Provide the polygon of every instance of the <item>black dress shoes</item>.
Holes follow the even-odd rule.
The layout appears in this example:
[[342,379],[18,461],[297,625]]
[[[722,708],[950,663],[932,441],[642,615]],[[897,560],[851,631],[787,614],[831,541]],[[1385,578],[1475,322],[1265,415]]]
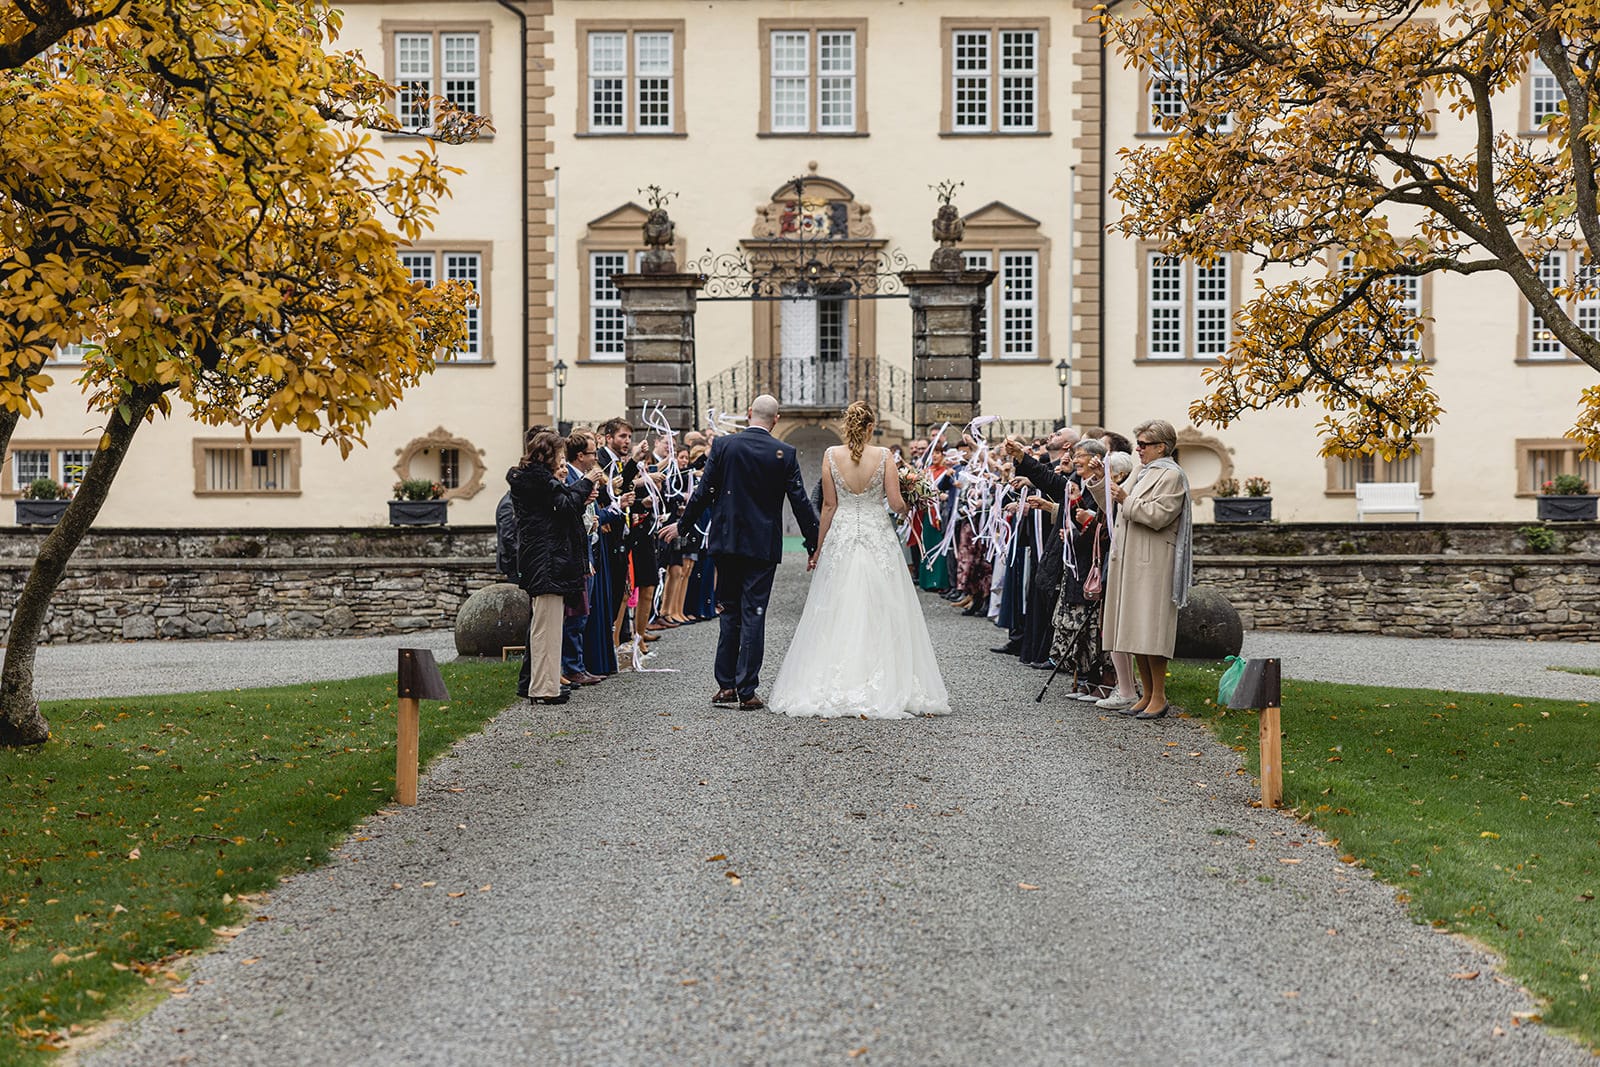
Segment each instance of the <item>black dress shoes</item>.
[[568,691],[564,690],[558,696],[550,697],[535,697],[531,698],[533,703],[543,705],[561,705],[566,703],[570,700],[570,695]]

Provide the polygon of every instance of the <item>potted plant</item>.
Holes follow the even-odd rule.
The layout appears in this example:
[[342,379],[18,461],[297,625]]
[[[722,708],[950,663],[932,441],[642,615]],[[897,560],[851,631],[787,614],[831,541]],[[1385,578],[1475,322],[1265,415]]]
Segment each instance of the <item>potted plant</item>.
[[41,477],[30,482],[16,502],[16,524],[21,525],[55,526],[70,502],[71,487],[62,485],[47,477]]
[[1597,521],[1597,496],[1590,493],[1590,487],[1583,478],[1575,474],[1561,474],[1543,483],[1538,500],[1538,519],[1546,521]]
[[442,499],[445,490],[441,483],[424,479],[405,479],[394,484],[394,499],[389,502],[390,525],[446,525],[448,502]]
[[1252,477],[1245,480],[1242,496],[1238,481],[1231,478],[1218,481],[1213,498],[1215,522],[1265,522],[1271,520],[1271,483],[1262,477]]

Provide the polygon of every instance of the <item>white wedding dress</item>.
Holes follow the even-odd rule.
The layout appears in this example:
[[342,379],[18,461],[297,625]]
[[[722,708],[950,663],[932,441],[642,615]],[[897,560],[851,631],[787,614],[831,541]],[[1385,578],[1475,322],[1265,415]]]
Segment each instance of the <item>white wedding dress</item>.
[[839,502],[820,553],[805,607],[767,703],[776,711],[792,716],[900,719],[926,714],[949,714],[950,706],[921,607],[906,566],[886,500],[884,484],[887,453],[863,493],[851,493],[829,452],[824,461]]

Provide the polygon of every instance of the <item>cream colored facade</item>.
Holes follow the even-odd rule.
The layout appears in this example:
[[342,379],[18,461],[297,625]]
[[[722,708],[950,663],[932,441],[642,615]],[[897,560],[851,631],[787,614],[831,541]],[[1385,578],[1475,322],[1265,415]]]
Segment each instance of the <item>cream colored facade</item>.
[[[1465,278],[1444,276],[1423,280],[1420,295],[1425,315],[1432,315],[1422,343],[1445,414],[1419,456],[1402,468],[1367,470],[1362,480],[1422,481],[1424,517],[1430,521],[1532,521],[1536,512],[1532,496],[1541,475],[1580,470],[1594,486],[1600,486],[1600,463],[1578,464],[1572,444],[1559,438],[1574,421],[1579,390],[1594,383],[1594,371],[1571,357],[1530,358],[1529,308],[1508,278],[1493,273]],[[1320,458],[1315,430],[1320,408],[1251,413],[1225,431],[1193,431],[1210,440],[1181,458],[1197,487],[1208,485],[1227,463],[1235,477],[1263,476],[1272,483],[1274,517],[1284,521],[1349,521],[1355,518],[1354,496],[1348,485],[1354,472]],[[1125,430],[1145,418],[1163,417],[1184,428],[1189,404],[1206,390],[1200,375],[1207,361],[1187,351],[1182,358],[1152,358],[1150,249],[1108,233],[1105,260],[1107,282],[1105,408],[1107,424]],[[1118,149],[1144,146],[1160,136],[1145,117],[1151,104],[1147,79],[1112,57],[1105,85],[1107,148],[1113,160]],[[1425,151],[1471,154],[1470,131],[1445,114]],[[1230,311],[1248,298],[1257,278],[1245,258],[1232,259]],[[1514,114],[1525,88],[1517,87],[1506,114]],[[1200,504],[1196,517],[1209,520],[1211,505]],[[1189,316],[1196,306],[1190,289],[1183,311]],[[1289,276],[1276,271],[1263,276],[1269,284]],[[1118,208],[1112,201],[1107,210],[1113,222]]]
[[[1063,409],[1056,364],[1070,360],[1070,421],[1130,430],[1142,418],[1164,417],[1185,428],[1185,460],[1200,497],[1222,473],[1271,479],[1277,519],[1340,522],[1355,517],[1348,474],[1320,459],[1311,410],[1256,413],[1225,432],[1187,427],[1187,406],[1204,389],[1192,332],[1178,358],[1151,358],[1148,250],[1101,230],[1101,168],[1150,138],[1144,80],[1112,54],[1103,65],[1085,0],[1068,5],[996,0],[978,9],[952,0],[695,3],[624,0],[450,0],[431,4],[347,3],[343,43],[396,81],[418,73],[469,83],[496,129],[479,143],[440,150],[457,175],[434,234],[417,249],[434,272],[474,263],[483,297],[480,359],[447,364],[376,424],[350,460],[298,435],[264,435],[245,450],[242,435],[194,425],[180,415],[142,430],[99,521],[102,526],[382,525],[398,461],[411,476],[439,477],[455,461],[450,522],[488,524],[525,425],[557,419],[588,424],[624,413],[624,365],[603,272],[640,251],[645,186],[668,189],[681,263],[742,250],[783,212],[793,178],[860,236],[927,266],[937,181],[961,181],[955,201],[970,223],[965,248],[1022,271],[991,312],[981,408],[1010,420],[1055,422]],[[1365,471],[1376,480],[1422,480],[1429,520],[1531,519],[1535,461],[1572,465],[1558,440],[1592,371],[1573,360],[1529,359],[1527,309],[1508,281],[1492,276],[1427,282],[1421,297],[1433,320],[1425,345],[1447,415],[1413,468]],[[696,322],[697,380],[704,387],[803,344],[834,345],[879,376],[910,374],[912,324],[905,299],[845,301],[827,312],[748,302],[701,302]],[[9,495],[43,461],[58,478],[73,449],[93,447],[97,422],[60,374],[42,415],[19,426],[0,486]],[[852,394],[827,397],[786,423],[822,435]],[[1255,280],[1238,260],[1225,286],[1230,313]],[[1016,352],[1005,354],[1004,315],[1011,315]],[[398,155],[414,142],[386,137],[380,147]],[[245,491],[209,492],[230,479]]]

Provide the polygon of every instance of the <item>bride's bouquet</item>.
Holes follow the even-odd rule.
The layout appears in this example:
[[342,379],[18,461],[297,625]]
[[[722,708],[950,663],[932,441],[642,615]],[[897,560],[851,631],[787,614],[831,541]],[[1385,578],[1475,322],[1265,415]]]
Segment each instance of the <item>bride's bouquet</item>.
[[926,470],[920,467],[901,467],[898,473],[901,495],[907,506],[906,516],[899,524],[901,541],[920,550],[924,516],[928,517],[936,529],[939,525],[940,505],[943,496],[934,486]]

